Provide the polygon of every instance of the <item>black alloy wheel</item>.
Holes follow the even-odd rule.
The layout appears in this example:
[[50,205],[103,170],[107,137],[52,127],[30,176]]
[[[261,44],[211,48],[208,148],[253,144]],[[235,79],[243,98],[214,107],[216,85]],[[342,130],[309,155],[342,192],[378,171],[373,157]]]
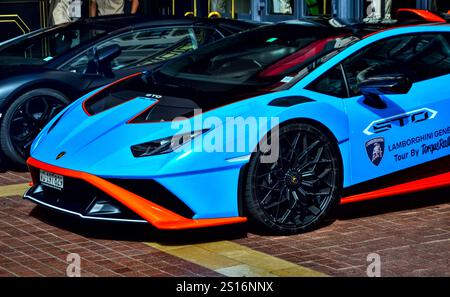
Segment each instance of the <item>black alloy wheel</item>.
[[68,98],[61,93],[57,91],[49,89],[38,89],[26,93],[15,100],[7,110],[1,124],[1,136],[0,143],[3,152],[8,159],[17,165],[24,165],[26,160],[30,154],[30,149],[33,142],[36,137],[49,121],[67,106],[70,102]]
[[[270,155],[270,151],[264,152],[260,150],[253,155],[249,167],[249,172],[246,184],[246,205],[252,219],[274,232],[282,234],[289,234],[305,232],[310,230],[320,224],[329,212],[338,202],[341,188],[340,163],[336,146],[321,130],[312,125],[295,123],[284,126],[279,129],[279,151],[278,158],[270,163],[263,163],[261,157]],[[271,143],[270,136],[268,143]]]

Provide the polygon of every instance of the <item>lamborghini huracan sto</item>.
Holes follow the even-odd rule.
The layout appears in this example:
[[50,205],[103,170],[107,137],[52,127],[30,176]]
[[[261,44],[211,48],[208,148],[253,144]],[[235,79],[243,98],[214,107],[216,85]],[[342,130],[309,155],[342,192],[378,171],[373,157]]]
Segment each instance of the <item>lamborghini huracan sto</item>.
[[291,22],[260,27],[218,41],[150,70],[136,73],[85,95],[59,113],[41,132],[33,144],[28,164],[34,184],[23,197],[37,204],[84,219],[148,223],[159,229],[185,229],[238,223],[250,220],[276,233],[285,234],[304,232],[317,227],[338,204],[348,203],[448,186],[450,182],[450,94],[447,90],[450,83],[450,26],[446,24],[404,26],[368,34],[348,30]]

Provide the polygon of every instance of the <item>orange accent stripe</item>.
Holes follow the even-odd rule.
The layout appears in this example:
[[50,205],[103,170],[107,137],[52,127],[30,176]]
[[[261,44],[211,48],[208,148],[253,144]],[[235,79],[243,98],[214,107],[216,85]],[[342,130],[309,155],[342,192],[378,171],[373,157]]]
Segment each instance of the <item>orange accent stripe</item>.
[[[129,75],[113,82],[103,87],[88,98],[82,102],[82,107],[84,111],[88,116],[92,116],[87,110],[85,106],[85,103],[92,98],[106,89],[123,81],[127,80],[131,78],[139,75],[143,73],[142,72],[138,72],[131,75]],[[126,101],[122,103],[120,104],[122,104],[126,102]],[[103,110],[104,111],[107,109]]]
[[403,194],[407,194],[425,190],[429,190],[434,189],[450,186],[450,172],[445,173],[434,176],[425,178],[414,181],[401,184],[369,192],[346,197],[341,199],[341,204],[344,204],[362,201],[375,199],[398,195]]
[[159,229],[184,229],[199,228],[225,225],[229,224],[242,223],[247,221],[246,217],[217,218],[211,219],[191,219],[185,218],[148,200],[107,181],[97,176],[84,172],[67,169],[45,163],[30,157],[26,162],[29,166],[33,167],[68,177],[81,179],[91,184],[101,190],[115,199],[146,220],[155,227]]
[[446,20],[441,17],[438,15],[429,11],[420,9],[402,8],[401,8],[397,10],[397,14],[401,12],[409,12],[417,15],[427,21],[432,22],[446,23]]

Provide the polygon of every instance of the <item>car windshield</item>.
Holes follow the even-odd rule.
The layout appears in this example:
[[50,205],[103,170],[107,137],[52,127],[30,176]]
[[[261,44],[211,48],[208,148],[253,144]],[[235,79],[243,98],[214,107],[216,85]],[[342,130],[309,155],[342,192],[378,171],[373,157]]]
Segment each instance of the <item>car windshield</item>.
[[107,33],[106,27],[94,27],[90,25],[74,23],[74,24],[60,26],[53,29],[44,31],[33,36],[20,39],[6,44],[0,48],[0,65],[42,65],[57,57],[65,54],[71,50],[85,43],[98,38]]
[[[340,51],[359,39],[346,30],[336,30],[315,26],[283,25],[273,25],[243,33],[217,41],[209,45],[182,56],[170,62],[149,70],[141,75],[110,88],[105,93],[101,93],[87,108],[93,114],[137,96],[153,96],[161,101],[156,107],[147,109],[132,121],[138,123],[160,121],[168,121],[178,116],[191,116],[196,108],[206,111],[247,98],[253,97],[287,88],[291,83],[331,58]],[[126,97],[121,93],[127,92]]]
[[236,87],[241,89],[246,86],[257,86],[266,87],[279,83],[286,83],[302,69],[313,61],[346,46],[356,39],[349,31],[342,29],[325,28],[316,26],[305,26],[294,24],[280,24],[266,26],[225,39],[191,53],[163,66],[154,76],[157,84],[170,84],[179,87],[184,86],[202,91],[206,90],[219,92],[228,91]]

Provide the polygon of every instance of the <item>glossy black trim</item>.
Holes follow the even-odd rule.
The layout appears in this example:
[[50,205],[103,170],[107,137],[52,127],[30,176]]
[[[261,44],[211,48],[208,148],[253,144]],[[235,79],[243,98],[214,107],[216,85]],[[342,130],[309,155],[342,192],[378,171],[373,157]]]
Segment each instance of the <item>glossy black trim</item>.
[[116,185],[141,197],[146,199],[171,211],[177,214],[186,218],[192,219],[195,214],[189,206],[188,206],[172,193],[164,187],[157,182],[153,180],[137,179],[124,179],[116,178],[114,179],[105,179],[108,181]]
[[244,209],[245,190],[245,186],[246,180],[248,173],[248,164],[244,164],[246,165],[242,166],[239,172],[238,183],[238,190],[237,194],[238,202],[237,200],[238,208],[238,216],[245,216]]
[[289,107],[303,103],[314,102],[315,100],[302,96],[286,96],[288,97],[283,97],[272,100],[268,105],[272,106],[283,107]]

